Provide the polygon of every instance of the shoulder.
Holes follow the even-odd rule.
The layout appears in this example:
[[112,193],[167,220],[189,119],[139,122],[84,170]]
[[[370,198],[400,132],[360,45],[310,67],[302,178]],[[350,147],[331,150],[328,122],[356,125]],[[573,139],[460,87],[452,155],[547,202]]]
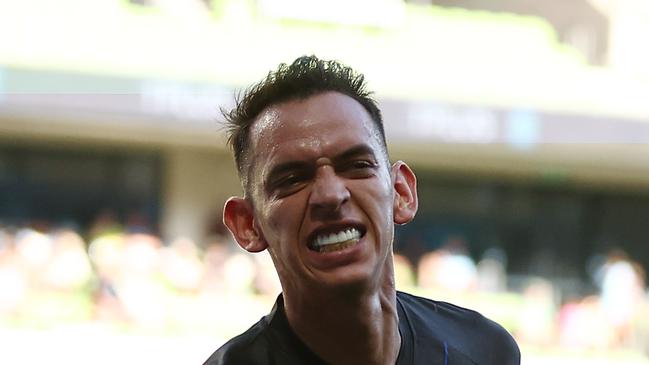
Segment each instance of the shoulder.
[[416,328],[416,332],[433,332],[433,336],[453,349],[472,359],[477,364],[498,364],[507,365],[520,363],[520,354],[518,346],[510,334],[500,325],[475,311],[445,302],[437,301],[400,292],[397,296],[410,317],[410,320]]
[[267,355],[270,346],[265,333],[268,326],[268,318],[264,317],[245,332],[231,339],[213,353],[206,361],[203,365],[256,364],[263,364],[268,363]]

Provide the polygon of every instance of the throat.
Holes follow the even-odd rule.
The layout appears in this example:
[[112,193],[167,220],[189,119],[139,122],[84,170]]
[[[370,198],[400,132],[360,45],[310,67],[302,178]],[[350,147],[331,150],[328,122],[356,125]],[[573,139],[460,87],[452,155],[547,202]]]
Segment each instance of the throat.
[[[328,300],[323,298],[307,303],[295,303],[297,308],[287,303],[286,314],[291,327],[299,338],[322,359],[329,363],[386,364],[394,364],[398,355],[401,343],[398,327],[398,317],[395,297],[376,296],[372,298],[368,298],[362,303],[353,303],[343,300]],[[299,308],[297,313],[290,309]]]

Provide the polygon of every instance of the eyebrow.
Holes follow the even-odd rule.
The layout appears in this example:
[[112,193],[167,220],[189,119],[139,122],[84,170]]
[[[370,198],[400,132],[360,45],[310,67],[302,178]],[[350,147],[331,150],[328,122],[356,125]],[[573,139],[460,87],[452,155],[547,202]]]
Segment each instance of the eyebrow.
[[[310,162],[311,161],[295,160],[278,164],[271,169],[264,181],[264,185],[268,185],[268,183],[276,177],[281,175],[287,172],[307,168],[309,168]],[[374,152],[370,146],[366,144],[358,144],[333,157],[332,161],[334,164],[347,160],[356,156],[365,155],[369,155],[376,159]]]

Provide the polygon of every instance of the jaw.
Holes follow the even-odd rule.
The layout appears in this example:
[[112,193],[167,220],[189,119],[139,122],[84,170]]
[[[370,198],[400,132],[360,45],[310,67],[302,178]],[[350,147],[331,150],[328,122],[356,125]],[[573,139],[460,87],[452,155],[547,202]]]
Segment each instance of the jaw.
[[390,255],[383,265],[374,266],[371,271],[366,267],[351,265],[342,269],[338,269],[325,272],[319,271],[311,272],[308,280],[297,282],[293,281],[281,280],[286,303],[294,310],[306,313],[313,312],[334,311],[352,307],[359,308],[368,300],[372,301],[379,300],[383,301],[387,298],[393,298],[396,294],[393,265]]
[[[383,286],[394,287],[393,265],[391,252],[386,255],[375,251],[368,239],[364,238],[352,246],[339,251],[327,253],[317,253],[309,252],[308,283],[306,287],[300,289],[304,292],[343,293],[347,296],[352,295],[367,294],[373,292],[382,291]],[[317,256],[315,259],[311,256]]]

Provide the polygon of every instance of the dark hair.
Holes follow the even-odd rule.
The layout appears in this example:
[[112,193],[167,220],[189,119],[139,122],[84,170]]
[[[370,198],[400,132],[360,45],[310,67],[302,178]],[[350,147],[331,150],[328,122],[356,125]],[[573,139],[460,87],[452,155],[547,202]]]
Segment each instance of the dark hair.
[[246,89],[242,94],[238,94],[235,99],[235,107],[229,112],[223,111],[227,127],[228,143],[233,150],[236,164],[245,190],[248,189],[248,174],[244,169],[248,168],[247,156],[250,145],[250,130],[256,118],[263,110],[272,105],[297,99],[304,99],[317,94],[329,91],[336,91],[353,98],[365,108],[374,122],[384,148],[387,148],[381,113],[375,101],[370,96],[371,92],[367,91],[364,76],[351,68],[333,60],[322,60],[314,56],[303,56],[298,58],[290,65],[281,63],[275,71],[271,71],[263,80]]

